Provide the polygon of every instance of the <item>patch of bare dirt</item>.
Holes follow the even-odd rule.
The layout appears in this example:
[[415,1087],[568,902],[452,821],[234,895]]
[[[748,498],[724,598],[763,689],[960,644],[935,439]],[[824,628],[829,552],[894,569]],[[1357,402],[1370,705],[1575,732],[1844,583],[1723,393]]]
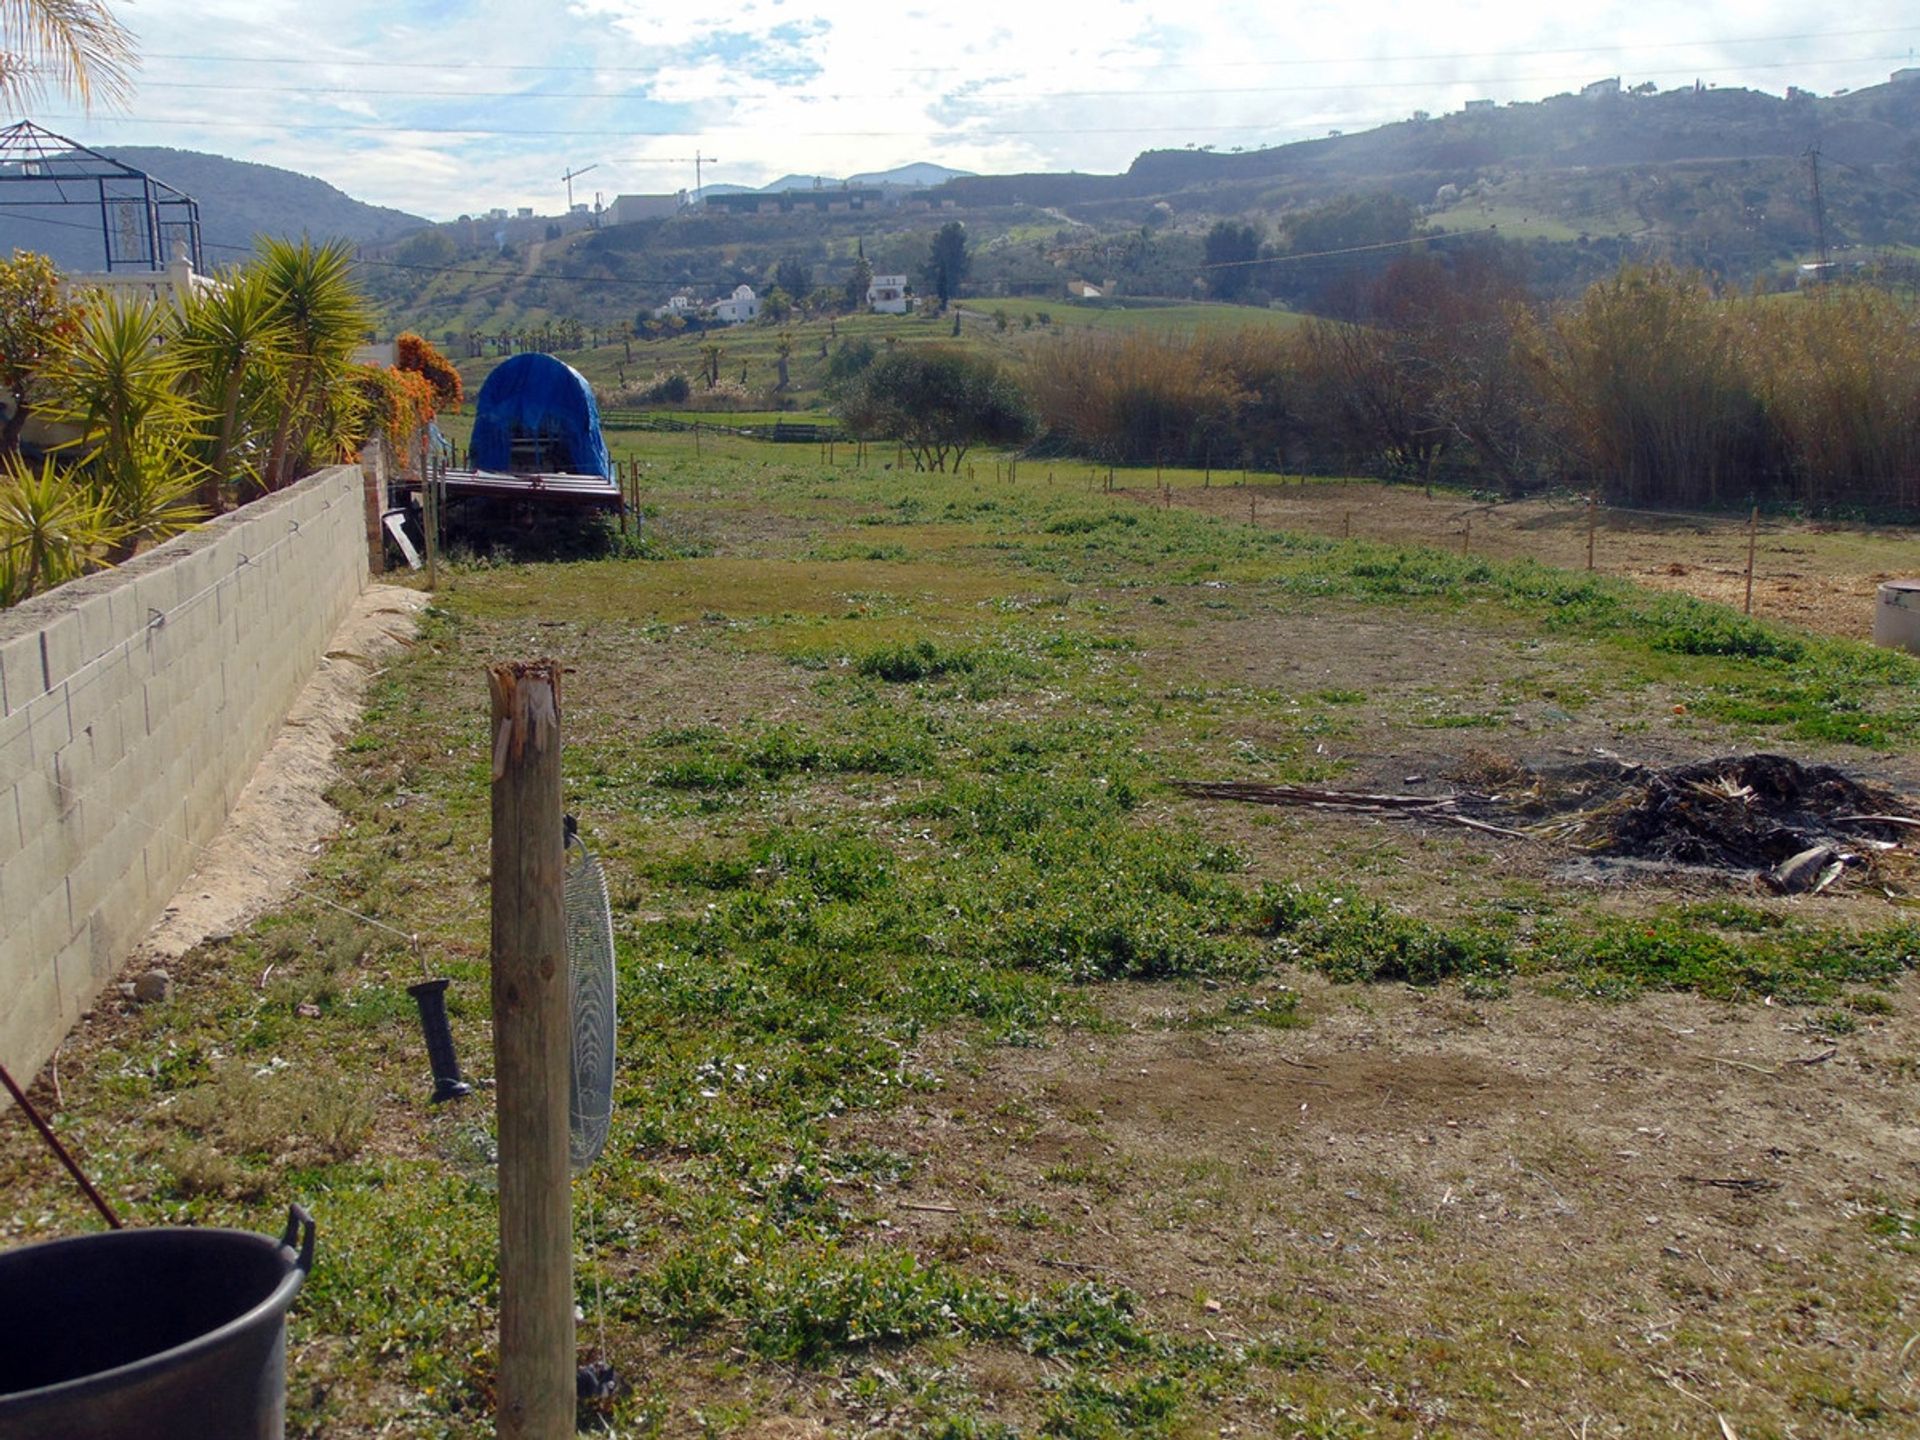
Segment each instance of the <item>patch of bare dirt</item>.
[[1892,996],[1889,1014],[1833,1035],[1802,1013],[1654,995],[1622,1008],[1532,995],[1478,1005],[1444,994],[1338,988],[1305,979],[1309,1029],[1222,1028],[1218,995],[1136,987],[1117,1006],[1118,1034],[1076,1036],[1052,1050],[951,1051],[928,1059],[949,1079],[936,1096],[861,1128],[862,1139],[911,1151],[920,1164],[888,1220],[920,1247],[1029,1285],[1076,1275],[1128,1287],[1170,1329],[1265,1345],[1296,1357],[1295,1393],[1346,1406],[1384,1434],[1707,1434],[1720,1414],[1738,1434],[1850,1434],[1861,1413],[1901,1431],[1920,1422],[1907,1342],[1920,1326],[1906,1258],[1874,1231],[1874,1216],[1920,1198],[1914,987]]

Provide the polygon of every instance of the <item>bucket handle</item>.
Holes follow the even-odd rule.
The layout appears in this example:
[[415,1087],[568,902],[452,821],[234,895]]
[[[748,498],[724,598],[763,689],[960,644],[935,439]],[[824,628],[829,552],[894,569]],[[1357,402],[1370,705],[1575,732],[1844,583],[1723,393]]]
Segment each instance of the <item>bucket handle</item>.
[[280,1249],[303,1275],[310,1274],[314,1257],[315,1241],[315,1223],[307,1210],[297,1203],[290,1203],[287,1224],[280,1242]]

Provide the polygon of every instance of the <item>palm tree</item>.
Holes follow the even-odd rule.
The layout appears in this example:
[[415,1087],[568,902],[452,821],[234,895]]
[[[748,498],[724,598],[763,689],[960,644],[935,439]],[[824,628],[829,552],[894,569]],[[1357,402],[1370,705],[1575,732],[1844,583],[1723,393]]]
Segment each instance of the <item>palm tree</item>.
[[98,0],[0,0],[0,113],[23,111],[52,89],[90,109],[96,97],[110,107],[121,107],[132,97],[133,37]]
[[361,341],[371,316],[348,274],[353,260],[348,245],[338,241],[318,247],[304,237],[299,243],[264,238],[260,243],[260,265],[287,337],[280,401],[281,410],[262,478],[269,489],[280,489],[292,480],[294,463],[303,456],[314,430],[328,413],[329,393],[346,380],[354,348]]

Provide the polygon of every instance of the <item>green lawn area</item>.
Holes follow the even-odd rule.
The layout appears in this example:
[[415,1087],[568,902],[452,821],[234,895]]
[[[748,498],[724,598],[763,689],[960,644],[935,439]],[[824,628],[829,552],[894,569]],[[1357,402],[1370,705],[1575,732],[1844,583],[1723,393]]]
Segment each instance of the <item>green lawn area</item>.
[[[1204,331],[1232,331],[1250,328],[1293,328],[1309,318],[1290,310],[1219,304],[1130,304],[1124,300],[1099,304],[1073,304],[1048,307],[1056,326],[1112,330],[1145,330],[1172,335],[1187,335]],[[1023,302],[1020,309],[1030,308]]]
[[[1916,1096],[1913,912],[1864,883],[1804,902],[1690,876],[1575,884],[1563,842],[1192,800],[1168,782],[1189,777],[1399,789],[1615,748],[1662,759],[1768,746],[1885,772],[1920,739],[1920,661],[1768,625],[1683,597],[1540,564],[1308,536],[1109,494],[1030,462],[1015,481],[908,475],[745,442],[630,433],[610,438],[646,468],[647,530],[569,563],[497,540],[452,565],[416,646],[375,681],[334,792],[342,823],[302,895],[190,958],[167,1004],[95,1016],[65,1051],[60,1130],[133,1220],[271,1226],[274,1206],[299,1197],[318,1217],[321,1261],[292,1314],[290,1436],[489,1436],[497,1298],[487,986],[488,662],[549,655],[565,663],[566,802],[609,869],[619,965],[620,1061],[612,1142],[574,1191],[584,1346],[614,1362],[627,1384],[583,1416],[590,1434],[759,1437],[1488,1436],[1711,1434],[1911,1433],[1920,1411],[1895,1362],[1913,1329],[1914,1143],[1895,1134]],[[88,1228],[87,1210],[16,1133],[0,1164],[9,1242]],[[435,1110],[406,985],[440,973],[475,1096]],[[421,936],[417,950],[355,915]]]

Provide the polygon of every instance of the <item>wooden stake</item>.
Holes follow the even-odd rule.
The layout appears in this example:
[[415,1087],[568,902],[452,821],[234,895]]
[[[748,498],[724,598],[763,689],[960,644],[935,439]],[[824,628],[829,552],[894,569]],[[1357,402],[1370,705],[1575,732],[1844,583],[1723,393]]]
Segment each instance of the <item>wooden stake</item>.
[[423,434],[421,440],[420,496],[421,500],[423,535],[426,553],[429,590],[437,590],[438,532],[437,499],[434,486],[427,437]]
[[1342,539],[1350,538],[1350,511],[1343,511],[1343,518]]
[[1757,542],[1757,530],[1758,510],[1757,505],[1751,509],[1748,538],[1749,542],[1745,581],[1745,598],[1744,613],[1750,616],[1752,612],[1755,557]]
[[544,660],[490,665],[492,759],[491,984],[498,1125],[500,1237],[500,1328],[497,1431],[502,1440],[569,1440],[574,1435],[576,1380],[568,1116],[571,1027],[563,891],[563,842],[559,663]]
[[1590,573],[1595,569],[1595,537],[1597,517],[1597,502],[1594,496],[1589,496],[1587,504],[1586,567]]
[[1464,520],[1462,550],[1463,555],[1470,554],[1471,518],[1468,517]]

